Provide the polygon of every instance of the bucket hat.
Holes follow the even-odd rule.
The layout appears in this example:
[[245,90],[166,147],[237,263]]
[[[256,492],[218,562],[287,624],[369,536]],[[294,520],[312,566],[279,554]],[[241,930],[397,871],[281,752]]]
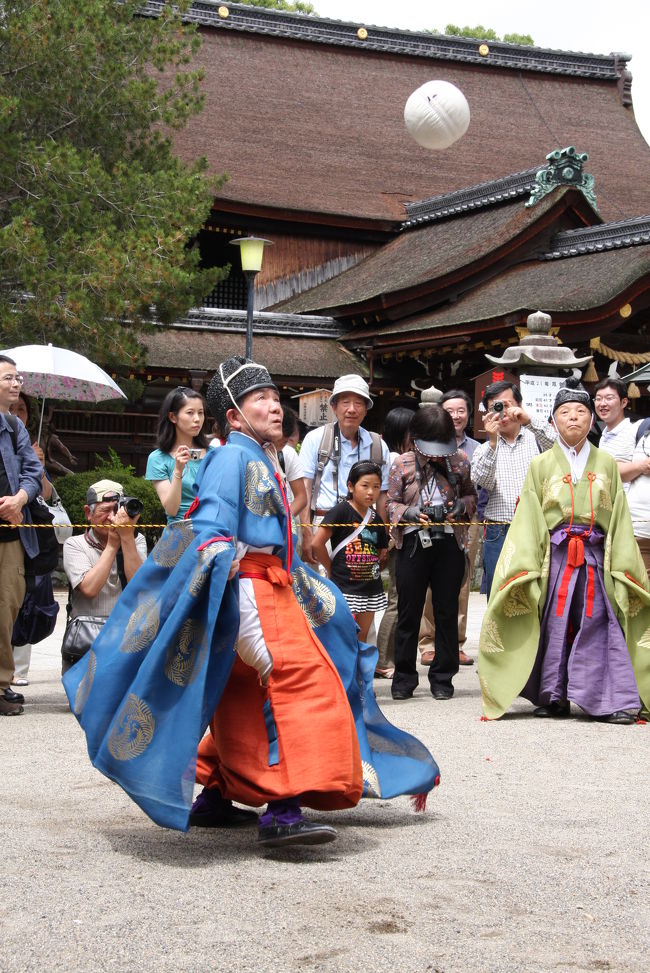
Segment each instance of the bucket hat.
[[354,393],[365,399],[367,404],[368,409],[372,408],[374,403],[370,395],[368,383],[358,374],[347,374],[336,379],[332,393],[329,400],[329,404],[333,406],[337,397],[346,392]]

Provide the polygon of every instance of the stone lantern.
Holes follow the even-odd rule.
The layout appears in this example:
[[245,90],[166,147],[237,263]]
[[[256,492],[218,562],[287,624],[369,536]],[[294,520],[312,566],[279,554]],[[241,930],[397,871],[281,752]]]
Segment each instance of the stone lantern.
[[520,339],[518,344],[506,348],[502,358],[486,355],[489,361],[508,369],[521,371],[526,370],[538,375],[555,375],[564,370],[581,369],[593,359],[591,355],[579,358],[575,356],[574,350],[560,344],[557,338],[551,334],[552,319],[550,315],[538,310],[527,317],[528,334]]

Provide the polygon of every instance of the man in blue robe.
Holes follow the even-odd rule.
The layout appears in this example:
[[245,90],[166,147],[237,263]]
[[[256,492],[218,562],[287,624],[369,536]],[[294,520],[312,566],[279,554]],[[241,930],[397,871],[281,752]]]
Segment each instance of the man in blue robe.
[[[386,798],[405,792],[422,798],[439,780],[438,768],[423,744],[387,723],[377,706],[372,689],[376,650],[358,643],[354,621],[338,589],[304,565],[293,552],[290,516],[272,441],[282,429],[277,391],[265,368],[235,356],[222,364],[210,387],[209,400],[217,419],[228,418],[234,428],[225,447],[211,452],[202,465],[195,486],[197,499],[185,522],[169,525],[155,549],[124,593],[90,652],[63,679],[71,705],[85,732],[92,764],[120,785],[158,824],[185,830],[189,826],[198,747],[209,724],[212,730],[200,747],[199,777],[218,802],[235,799],[256,806],[270,801],[259,832],[263,845],[333,840],[334,828],[304,820],[300,805],[324,809],[352,806],[362,795]],[[240,572],[253,584],[256,606],[263,601],[266,620],[278,611],[301,609],[300,660],[283,650],[283,634],[295,637],[300,625],[262,626],[262,638],[250,628],[250,597],[240,597]],[[347,701],[344,735],[339,734],[331,751],[328,735],[308,740],[311,711],[321,696]],[[320,767],[304,776],[305,755],[319,754]],[[321,689],[320,675],[327,670],[327,690]],[[298,722],[302,728],[302,739],[295,741]],[[198,824],[201,801],[192,814]],[[312,676],[319,672],[316,693]]]

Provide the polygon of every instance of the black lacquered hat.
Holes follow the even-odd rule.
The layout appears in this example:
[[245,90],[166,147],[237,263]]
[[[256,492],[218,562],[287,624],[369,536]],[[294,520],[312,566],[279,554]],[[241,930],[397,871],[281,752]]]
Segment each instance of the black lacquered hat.
[[552,413],[554,414],[559,407],[565,404],[575,402],[583,405],[593,412],[593,406],[590,394],[584,388],[569,386],[567,385],[560,388],[557,393],[553,404]]
[[208,405],[214,417],[222,427],[226,420],[226,412],[237,405],[244,396],[250,392],[260,388],[268,388],[277,389],[266,367],[239,356],[232,356],[221,364],[212,379],[207,391],[207,399]]

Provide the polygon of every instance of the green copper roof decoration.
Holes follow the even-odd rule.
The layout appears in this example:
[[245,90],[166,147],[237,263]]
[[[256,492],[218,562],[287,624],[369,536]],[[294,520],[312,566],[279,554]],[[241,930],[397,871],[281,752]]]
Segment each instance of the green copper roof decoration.
[[548,165],[537,171],[533,188],[526,206],[531,207],[558,186],[565,185],[570,185],[580,190],[597,213],[598,211],[594,189],[594,177],[587,173],[583,172],[583,165],[589,158],[588,153],[580,153],[572,146],[560,150],[556,150],[548,154],[546,158]]

